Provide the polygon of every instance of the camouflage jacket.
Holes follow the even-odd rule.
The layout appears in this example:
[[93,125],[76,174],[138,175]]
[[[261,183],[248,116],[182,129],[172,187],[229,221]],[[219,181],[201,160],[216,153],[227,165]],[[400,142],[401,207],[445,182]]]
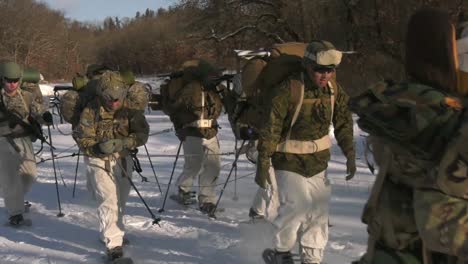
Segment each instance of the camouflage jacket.
[[[222,105],[221,98],[216,92],[211,89],[207,89],[204,91],[205,95],[204,107],[202,107],[202,95],[201,97],[203,87],[200,83],[193,81],[186,85],[180,91],[172,107],[174,108],[173,114],[169,116],[174,125],[176,133],[180,140],[184,140],[188,136],[210,139],[216,136],[218,129],[217,118],[221,115]],[[193,122],[195,122],[201,118],[203,112],[204,119],[213,119],[212,126],[207,128],[196,127],[188,125]]]
[[[311,177],[327,168],[330,157],[330,150],[326,149],[312,154],[294,154],[282,152],[276,152],[277,145],[284,140],[289,131],[293,113],[290,106],[291,89],[290,88],[290,80],[294,79],[298,80],[299,76],[292,76],[278,86],[271,90],[269,101],[266,112],[269,113],[260,131],[258,148],[259,154],[259,159],[267,159],[271,158],[273,166],[276,170],[285,170],[294,172],[307,177]],[[355,158],[355,153],[353,139],[353,122],[351,114],[347,107],[348,97],[340,85],[334,89],[336,97],[334,106],[333,117],[331,121],[331,110],[330,95],[331,91],[329,87],[323,88],[315,87],[310,79],[304,74],[305,91],[304,92],[304,103],[308,99],[322,99],[315,104],[303,103],[296,121],[291,130],[290,139],[305,141],[310,141],[318,139],[329,134],[330,124],[333,124],[335,136],[340,147],[347,158]]]
[[[112,139],[126,138],[130,140],[131,144],[130,148],[133,149],[146,143],[148,138],[149,130],[149,126],[145,118],[143,111],[133,110],[128,109],[125,102],[121,109],[111,112],[105,110],[103,106],[98,102],[100,101],[96,99],[88,104],[84,109],[81,115],[79,124],[73,133],[78,145],[85,155],[96,157],[104,157],[106,156],[96,152],[94,146],[99,143]],[[120,155],[124,156],[128,154],[128,151],[123,151]]]
[[[18,89],[18,93],[13,96],[6,95],[3,89],[0,92],[1,103],[0,112],[0,136],[20,137],[27,136],[32,136],[31,131],[13,122],[7,115],[11,113],[29,125],[32,120],[38,121],[36,125],[43,122],[42,115],[45,110],[44,104],[38,103],[43,99],[36,99],[37,95],[24,90]],[[32,140],[36,140],[33,136]]]

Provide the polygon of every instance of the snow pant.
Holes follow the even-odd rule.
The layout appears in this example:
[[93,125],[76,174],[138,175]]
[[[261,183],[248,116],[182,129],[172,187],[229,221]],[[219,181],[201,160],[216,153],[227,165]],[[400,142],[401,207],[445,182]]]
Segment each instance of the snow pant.
[[270,185],[268,189],[264,189],[259,187],[255,196],[251,207],[256,213],[265,217],[269,222],[273,221],[276,217],[278,213],[279,202],[278,191],[274,169],[271,166],[269,172],[272,184]]
[[214,137],[210,139],[206,139],[188,136],[183,143],[184,157],[185,162],[183,171],[179,176],[177,182],[178,187],[185,192],[191,191],[194,179],[198,176],[199,181],[199,191],[198,200],[200,204],[207,203],[216,203],[215,185],[217,181],[220,171],[219,143],[217,137]]
[[329,181],[325,175],[325,171],[319,173],[309,178],[304,177],[294,172],[287,171],[275,170],[278,187],[280,205],[277,218],[272,222],[277,229],[274,240],[276,250],[281,252],[290,251],[298,240],[300,248],[301,262],[308,263],[321,262],[323,256],[323,252],[328,239],[328,225],[329,203],[331,192],[331,187]]
[[88,187],[91,188],[92,193],[98,204],[98,215],[100,226],[100,232],[101,238],[105,243],[108,250],[117,246],[122,246],[125,229],[124,230],[123,218],[126,202],[128,198],[131,185],[127,177],[132,177],[132,161],[130,157],[123,157],[110,156],[104,159],[85,156],[84,160],[87,167],[87,173]]
[[36,163],[31,140],[29,137],[12,138],[0,137],[0,163],[0,180],[1,192],[4,199],[5,206],[10,216],[24,213],[24,195],[30,190],[32,185],[37,177]]

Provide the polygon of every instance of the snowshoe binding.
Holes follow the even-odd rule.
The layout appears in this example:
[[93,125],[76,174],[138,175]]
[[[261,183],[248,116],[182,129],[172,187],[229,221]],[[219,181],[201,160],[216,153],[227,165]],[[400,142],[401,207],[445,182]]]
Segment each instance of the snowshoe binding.
[[279,252],[275,250],[271,249],[265,249],[262,254],[262,256],[266,264],[294,264],[294,261],[293,256],[290,251],[284,252]]
[[174,194],[169,197],[173,200],[174,200],[180,204],[186,206],[193,204],[194,204],[197,202],[196,197],[196,192],[192,191],[186,192],[179,188],[178,194],[176,195]]
[[108,263],[111,264],[132,264],[134,263],[132,259],[127,257],[124,257],[123,254],[123,248],[120,246],[118,246],[111,249],[108,249],[107,252]]
[[8,220],[8,225],[14,227],[27,226],[31,226],[32,224],[31,220],[29,219],[25,219],[22,214],[18,214],[16,215],[10,216]]

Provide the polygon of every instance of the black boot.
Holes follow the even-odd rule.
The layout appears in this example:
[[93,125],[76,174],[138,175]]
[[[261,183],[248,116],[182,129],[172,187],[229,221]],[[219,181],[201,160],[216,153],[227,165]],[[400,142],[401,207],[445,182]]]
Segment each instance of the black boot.
[[23,215],[21,214],[16,214],[18,215],[14,215],[10,217],[9,218],[9,224],[13,226],[18,226],[23,224],[24,220]]
[[200,206],[200,210],[201,212],[209,215],[213,215],[214,213],[215,208],[215,204],[208,202],[206,203],[202,203]]
[[115,260],[123,257],[123,248],[121,246],[117,246],[113,248],[107,250],[107,254],[108,258],[110,261],[114,261]]
[[282,252],[275,251],[275,264],[294,264],[294,262],[293,257],[290,251]]
[[264,219],[264,216],[259,214],[252,208],[250,208],[249,213],[249,217],[253,220],[259,220]]

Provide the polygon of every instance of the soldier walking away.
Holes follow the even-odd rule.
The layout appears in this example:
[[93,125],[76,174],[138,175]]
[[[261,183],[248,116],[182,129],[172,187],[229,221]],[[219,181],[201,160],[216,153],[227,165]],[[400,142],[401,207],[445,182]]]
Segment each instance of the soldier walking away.
[[[178,193],[178,201],[184,204],[193,203],[194,192],[191,191],[194,180],[198,176],[199,189],[198,200],[200,210],[204,213],[211,214],[215,208],[216,198],[215,187],[220,171],[220,149],[217,134],[219,127],[217,121],[222,109],[222,103],[218,91],[219,85],[211,80],[219,76],[219,70],[204,60],[191,60],[184,63],[182,67],[183,75],[179,78],[171,79],[166,86],[174,96],[167,99],[167,103],[163,105],[163,111],[169,115],[174,125],[178,138],[183,142],[184,158],[184,169],[177,179]],[[162,91],[167,88],[161,87]]]
[[389,81],[377,83],[360,95],[350,100],[350,109],[359,116],[358,125],[370,135],[369,140],[374,153],[374,159],[379,166],[378,174],[370,196],[365,207],[362,217],[369,234],[367,251],[362,258],[354,263],[386,263],[390,264],[411,263],[437,264],[464,263],[468,260],[467,219],[468,205],[467,150],[466,146],[468,126],[465,99],[468,92],[468,86],[461,84],[459,77],[463,70],[458,66],[455,28],[447,11],[433,8],[422,8],[412,15],[409,21],[405,44],[405,69],[409,80],[397,83]]
[[13,62],[7,62],[0,65],[0,71],[2,86],[0,93],[0,143],[2,147],[0,149],[0,180],[1,192],[4,199],[5,206],[9,215],[9,224],[13,226],[18,226],[30,223],[30,219],[24,219],[25,207],[25,195],[30,189],[37,176],[36,165],[32,142],[36,140],[37,133],[41,132],[39,122],[52,122],[52,115],[48,112],[44,112],[44,108],[35,97],[37,95],[20,89],[20,85],[22,77],[22,70],[20,66]]
[[347,159],[347,180],[351,179],[356,172],[352,117],[347,107],[348,97],[342,87],[332,80],[336,67],[340,64],[342,55],[329,41],[315,41],[308,44],[299,71],[290,74],[287,78],[271,89],[269,95],[265,122],[259,132],[258,156],[256,182],[261,187],[266,189],[269,176],[270,159],[275,171],[280,203],[278,214],[273,223],[276,228],[274,240],[275,250],[266,250],[263,255],[265,262],[278,264],[293,263],[291,249],[299,241],[301,262],[305,264],[320,263],[323,257],[323,252],[328,239],[328,219],[331,188],[330,183],[326,176],[326,171],[330,157],[331,141],[329,135],[330,124],[334,125],[334,133],[340,147]]
[[128,87],[117,72],[107,71],[96,81],[97,98],[88,103],[81,115],[79,123],[74,135],[81,150],[85,156],[84,160],[87,167],[88,184],[91,188],[98,203],[98,214],[100,225],[101,238],[105,243],[109,260],[119,263],[124,259],[130,261],[129,259],[123,257],[124,227],[123,217],[130,188],[130,182],[126,177],[132,177],[132,160],[130,156],[131,151],[146,143],[149,131],[149,127],[142,111],[129,109],[127,97]]

